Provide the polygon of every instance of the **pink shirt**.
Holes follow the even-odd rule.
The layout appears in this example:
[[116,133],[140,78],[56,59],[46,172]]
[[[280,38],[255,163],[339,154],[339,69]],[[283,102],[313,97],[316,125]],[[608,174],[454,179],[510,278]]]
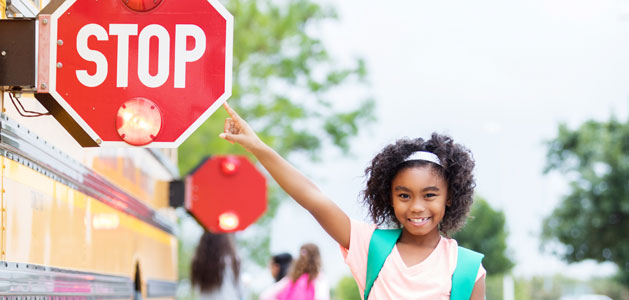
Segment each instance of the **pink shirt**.
[[[286,276],[268,288],[261,293],[258,300],[277,300],[280,294],[288,285],[290,281],[289,276]],[[324,274],[320,273],[314,281],[314,300],[330,300],[330,290],[328,282]]]
[[[451,281],[452,275],[456,266],[458,245],[455,240],[442,237],[437,246],[425,260],[415,265],[409,267],[403,262],[396,245],[386,260],[371,290],[369,299],[442,299],[446,300],[450,299]],[[361,297],[364,293],[366,276],[368,249],[371,237],[376,227],[374,224],[368,224],[351,219],[350,249],[341,248],[346,263],[349,267],[358,286]],[[478,271],[476,279],[477,281],[487,273],[481,264]]]

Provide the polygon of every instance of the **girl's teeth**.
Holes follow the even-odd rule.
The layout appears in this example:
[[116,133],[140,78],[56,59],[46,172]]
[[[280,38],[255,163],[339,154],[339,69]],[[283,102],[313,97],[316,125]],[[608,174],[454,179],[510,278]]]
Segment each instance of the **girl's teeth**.
[[429,217],[425,218],[415,219],[409,219],[413,222],[419,223],[425,221],[429,219]]

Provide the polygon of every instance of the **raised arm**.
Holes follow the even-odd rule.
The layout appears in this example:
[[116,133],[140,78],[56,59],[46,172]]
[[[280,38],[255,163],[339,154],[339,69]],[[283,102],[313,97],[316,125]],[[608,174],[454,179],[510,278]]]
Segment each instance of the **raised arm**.
[[315,185],[293,166],[270,147],[263,142],[259,138],[246,122],[225,102],[224,106],[231,118],[226,119],[225,126],[225,132],[218,136],[228,141],[238,143],[254,155],[284,191],[303,207],[311,213],[327,233],[343,247],[349,248],[350,236],[350,221],[348,216],[332,201],[319,190]]

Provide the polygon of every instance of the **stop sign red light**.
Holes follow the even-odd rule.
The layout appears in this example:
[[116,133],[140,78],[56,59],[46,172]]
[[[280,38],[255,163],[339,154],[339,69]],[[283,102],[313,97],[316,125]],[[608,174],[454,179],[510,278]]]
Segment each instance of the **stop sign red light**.
[[185,208],[207,229],[215,233],[243,230],[257,220],[266,210],[266,179],[246,157],[240,156],[215,156],[201,163],[191,174],[186,177],[185,186]]
[[[38,65],[38,92],[36,96],[83,146],[101,146],[148,145],[152,147],[177,147],[217,109],[231,94],[233,16],[216,0],[69,0],[64,2],[54,1],[51,5],[59,5],[46,15],[48,6],[40,15],[40,51]],[[125,102],[141,97],[154,104],[155,108],[151,113],[160,114],[151,118],[160,122],[159,130],[136,131],[137,138],[129,140],[129,133],[121,132],[117,117]]]

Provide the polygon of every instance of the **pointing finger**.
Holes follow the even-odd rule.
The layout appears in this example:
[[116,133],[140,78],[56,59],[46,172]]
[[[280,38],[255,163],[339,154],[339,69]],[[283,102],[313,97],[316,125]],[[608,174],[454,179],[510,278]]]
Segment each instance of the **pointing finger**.
[[223,107],[224,105],[224,107],[228,113],[233,119],[239,121],[237,122],[242,122],[243,120],[234,109],[231,108],[227,103],[228,102],[224,102]]

